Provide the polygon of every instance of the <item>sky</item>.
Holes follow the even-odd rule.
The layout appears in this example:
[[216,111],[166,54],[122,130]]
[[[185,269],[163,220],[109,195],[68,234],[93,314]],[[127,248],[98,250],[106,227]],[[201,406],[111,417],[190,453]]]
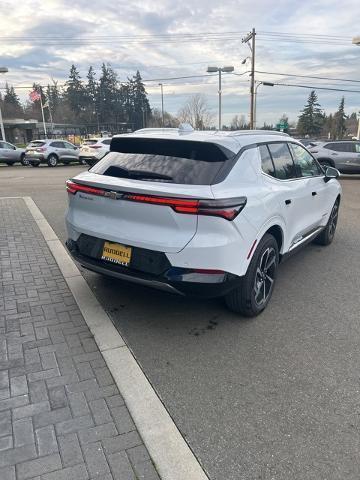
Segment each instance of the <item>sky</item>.
[[[234,66],[235,74],[223,74],[222,99],[224,124],[229,124],[234,115],[243,115],[249,120],[249,59],[243,66],[242,61],[251,54],[249,47],[240,41],[252,28],[256,28],[256,71],[255,80],[354,90],[359,93],[317,90],[320,104],[328,113],[336,111],[342,95],[344,95],[347,114],[360,110],[360,46],[351,45],[352,37],[360,35],[360,2],[356,0],[302,0],[255,0],[251,2],[243,0],[197,0],[176,2],[172,0],[111,1],[107,0],[22,0],[3,0],[0,21],[0,66],[7,66],[10,72],[0,77],[0,88],[7,81],[15,86],[21,99],[25,99],[28,91],[25,87],[36,81],[45,85],[55,79],[61,84],[65,82],[72,62],[76,65],[84,78],[90,64],[99,72],[102,62],[109,63],[115,70],[120,81],[124,81],[138,69],[144,80],[152,108],[161,108],[160,81],[164,86],[164,109],[175,115],[191,94],[200,93],[205,95],[216,124],[218,104],[218,80],[216,76],[169,80],[174,77],[206,74],[207,66]],[[272,87],[259,85],[257,99],[257,125],[276,122],[285,113],[292,122],[296,120],[310,93],[310,89],[280,85]],[[326,77],[359,81],[351,82],[291,77],[287,74]]]

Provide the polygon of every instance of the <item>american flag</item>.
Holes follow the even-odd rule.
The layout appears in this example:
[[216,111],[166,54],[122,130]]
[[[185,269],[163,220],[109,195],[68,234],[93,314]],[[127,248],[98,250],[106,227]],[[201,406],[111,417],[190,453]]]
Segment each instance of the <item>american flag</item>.
[[34,102],[35,101],[36,101],[40,100],[41,96],[40,93],[34,90],[30,92],[29,95],[30,100]]

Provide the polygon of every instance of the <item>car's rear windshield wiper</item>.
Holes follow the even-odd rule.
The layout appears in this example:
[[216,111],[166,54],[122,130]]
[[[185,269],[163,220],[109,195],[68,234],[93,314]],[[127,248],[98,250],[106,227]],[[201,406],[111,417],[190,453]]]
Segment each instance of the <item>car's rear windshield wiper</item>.
[[150,171],[142,170],[131,170],[118,166],[110,166],[104,174],[116,177],[133,179],[164,180],[168,182],[173,182],[173,178],[170,176]]

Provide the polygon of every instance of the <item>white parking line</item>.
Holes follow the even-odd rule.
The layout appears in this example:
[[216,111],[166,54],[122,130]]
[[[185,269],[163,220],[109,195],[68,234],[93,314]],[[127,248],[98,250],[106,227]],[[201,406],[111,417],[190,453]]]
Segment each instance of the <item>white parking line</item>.
[[49,224],[31,197],[11,197],[15,198],[23,198],[39,228],[63,275],[77,303],[86,323],[89,327],[123,397],[138,430],[162,480],[210,480],[181,434],[171,417],[123,339],[98,301],[77,267]]

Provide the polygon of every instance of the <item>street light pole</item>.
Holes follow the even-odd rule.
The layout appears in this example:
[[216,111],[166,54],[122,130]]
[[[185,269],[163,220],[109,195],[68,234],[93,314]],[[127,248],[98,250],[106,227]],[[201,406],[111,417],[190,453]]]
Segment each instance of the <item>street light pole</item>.
[[159,83],[159,85],[161,89],[161,100],[162,116],[162,128],[164,128],[164,107],[163,90],[163,84],[161,83]]
[[[4,125],[2,116],[1,105],[0,106],[0,126],[2,138],[3,141],[6,141]],[[8,68],[6,67],[0,67],[0,73],[6,73],[8,72]]]
[[222,99],[221,101],[222,93],[222,78],[221,76],[222,72],[229,73],[233,72],[235,67],[231,66],[217,67],[210,67],[210,65],[207,69],[208,74],[209,73],[214,73],[218,72],[219,85],[218,90],[219,103],[218,112],[218,129],[221,130],[222,126]]
[[218,72],[219,74],[219,87],[218,91],[219,103],[218,112],[219,116],[218,121],[218,129],[221,130],[222,124],[221,126],[222,120],[222,115],[221,106],[222,108],[221,101],[221,70],[220,68]]
[[272,86],[272,88],[275,84],[271,82],[262,81],[258,81],[256,86],[254,94],[255,99],[254,100],[254,129],[256,129],[257,115],[257,91],[260,85],[268,86]]

